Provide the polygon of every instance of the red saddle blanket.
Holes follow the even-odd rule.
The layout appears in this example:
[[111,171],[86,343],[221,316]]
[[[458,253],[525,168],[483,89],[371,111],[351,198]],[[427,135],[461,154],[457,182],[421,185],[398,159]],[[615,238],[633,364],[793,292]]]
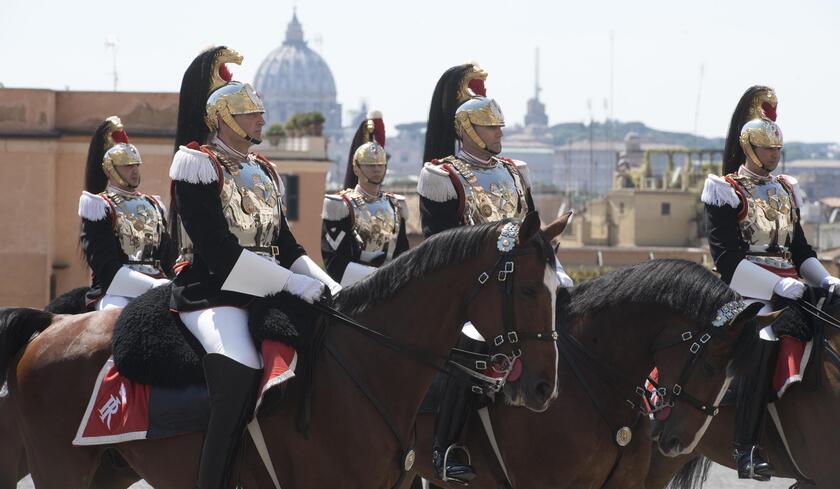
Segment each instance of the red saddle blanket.
[[[162,388],[134,382],[122,376],[117,369],[111,357],[103,365],[97,378],[88,404],[72,445],[91,445],[112,444],[135,440],[161,438],[190,432],[203,431],[207,421],[209,408],[205,386],[192,386],[181,389]],[[261,347],[264,366],[255,412],[259,407],[266,392],[293,377],[298,358],[295,350],[283,342],[264,340]]]

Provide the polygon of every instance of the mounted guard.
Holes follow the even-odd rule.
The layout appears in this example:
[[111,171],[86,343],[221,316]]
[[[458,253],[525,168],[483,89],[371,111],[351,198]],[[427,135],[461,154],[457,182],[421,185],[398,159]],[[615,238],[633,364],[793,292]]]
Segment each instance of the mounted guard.
[[381,191],[382,184],[387,172],[387,154],[385,150],[385,130],[381,112],[373,111],[358,127],[350,148],[343,190],[337,194],[325,195],[322,216],[322,254],[327,272],[343,286],[351,285],[372,273],[380,266],[392,260],[408,249],[406,226],[408,211],[404,196]]
[[88,308],[92,310],[102,310],[115,307],[123,307],[133,298],[156,286],[169,284],[174,258],[165,219],[165,208],[160,198],[138,192],[142,160],[136,147],[130,143],[122,122],[117,116],[111,116],[101,123],[91,139],[85,170],[85,188],[79,199],[79,215],[81,219],[80,241],[86,261],[91,269],[91,286],[85,297]]
[[188,261],[182,265],[173,287],[171,307],[207,352],[202,362],[210,398],[210,420],[205,435],[198,477],[198,488],[227,487],[231,468],[246,422],[254,407],[256,386],[261,374],[261,360],[249,332],[246,306],[253,298],[286,291],[310,303],[320,300],[327,287],[335,295],[342,288],[311,260],[295,239],[286,221],[283,209],[283,185],[272,163],[260,154],[250,152],[250,147],[261,142],[264,108],[260,97],[249,84],[233,81],[225,63],[241,63],[243,56],[225,47],[216,47],[201,53],[187,69],[182,82],[175,153],[170,170],[173,191],[174,227],[180,230],[181,256]]
[[[789,175],[772,175],[780,160],[784,137],[776,121],[777,97],[771,87],[753,86],[743,95],[732,116],[724,152],[723,177],[709,174],[701,196],[709,222],[709,246],[717,269],[731,288],[752,302],[759,301],[766,305],[760,312],[769,312],[787,307],[786,313],[761,332],[760,352],[756,352],[756,362],[738,381],[734,456],[739,476],[767,482],[775,473],[760,450],[760,437],[765,419],[767,403],[775,396],[780,397],[791,384],[799,381],[810,352],[805,346],[813,333],[796,302],[802,298],[808,285],[827,288],[840,284],[840,280],[830,275],[817,258],[802,229],[800,216],[801,194],[797,180]],[[778,365],[796,363],[799,368],[784,374],[788,369]],[[786,377],[774,382],[774,374]]]
[[[506,124],[499,104],[486,96],[485,81],[488,73],[477,65],[470,63],[449,68],[439,79],[432,97],[425,142],[424,163],[418,183],[422,229],[426,237],[454,227],[494,222],[509,218],[522,218],[535,208],[531,196],[526,163],[498,156],[502,149],[502,127]],[[469,451],[459,442],[470,412],[476,409],[479,401],[469,385],[449,376],[444,387],[436,419],[433,449],[433,461],[437,475],[443,481],[466,484],[475,478],[475,472],[469,461]],[[472,324],[467,323],[457,345],[458,349],[477,352],[486,350],[486,343]],[[557,279],[562,286],[569,287],[573,283],[561,266],[556,262]]]

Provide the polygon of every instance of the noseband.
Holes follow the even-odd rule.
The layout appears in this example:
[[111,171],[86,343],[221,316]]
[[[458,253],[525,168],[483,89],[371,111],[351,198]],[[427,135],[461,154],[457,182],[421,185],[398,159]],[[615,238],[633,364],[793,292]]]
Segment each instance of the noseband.
[[718,311],[714,320],[704,329],[699,332],[687,331],[681,333],[680,338],[662,345],[655,345],[653,349],[654,353],[691,342],[686,362],[676,383],[670,387],[661,386],[651,379],[647,381],[653,385],[661,401],[651,408],[651,414],[666,408],[673,408],[677,400],[683,400],[707,416],[712,417],[718,414],[719,410],[718,405],[709,405],[699,400],[685,391],[684,387],[699,359],[705,346],[715,336],[719,335],[722,327],[738,316],[748,306],[745,302],[738,300],[723,305]]
[[[501,254],[492,267],[479,274],[470,292],[465,298],[464,306],[469,306],[487,283],[492,281],[498,284],[501,297],[501,318],[505,332],[494,337],[488,343],[489,353],[485,354],[459,349],[452,349],[452,357],[448,363],[478,382],[473,381],[472,390],[477,393],[496,392],[502,389],[514,367],[516,360],[522,356],[520,342],[525,340],[556,341],[558,336],[553,324],[550,330],[541,332],[519,333],[517,329],[514,307],[514,278],[515,268],[514,257],[538,253],[537,249],[530,247],[517,249],[520,226],[519,221],[510,221],[503,226],[497,241],[497,248]],[[503,351],[505,345],[509,345],[509,354]],[[494,375],[487,375],[488,367]]]

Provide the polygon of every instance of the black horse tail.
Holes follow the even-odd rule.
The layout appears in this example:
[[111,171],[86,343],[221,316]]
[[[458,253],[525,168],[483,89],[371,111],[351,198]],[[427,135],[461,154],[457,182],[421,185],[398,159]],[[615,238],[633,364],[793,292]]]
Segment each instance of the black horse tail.
[[698,456],[682,466],[673,477],[666,487],[666,489],[701,489],[707,477],[713,461],[703,456]]
[[11,360],[29,341],[34,334],[45,330],[52,322],[53,314],[38,309],[22,308],[0,308],[0,386],[5,382],[8,368]]
[[65,293],[51,301],[43,310],[53,314],[81,314],[87,312],[86,295],[91,287],[78,287]]

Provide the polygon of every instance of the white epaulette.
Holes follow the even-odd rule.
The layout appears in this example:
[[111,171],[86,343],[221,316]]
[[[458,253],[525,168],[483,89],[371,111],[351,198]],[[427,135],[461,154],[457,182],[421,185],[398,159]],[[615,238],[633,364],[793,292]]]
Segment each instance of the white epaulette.
[[335,194],[325,194],[322,212],[322,219],[326,220],[337,221],[348,217],[350,212],[346,202],[344,200],[341,195]]
[[109,205],[102,196],[85,191],[83,191],[80,197],[78,213],[80,217],[90,221],[98,221],[103,219],[107,216]]
[[409,211],[405,196],[401,194],[390,194],[397,203],[399,207],[400,213],[403,220],[408,221],[409,217]]
[[526,162],[519,160],[512,160],[514,163],[522,178],[524,184],[527,189],[531,188],[530,174],[528,166]]
[[440,166],[426,161],[421,171],[417,187],[418,194],[430,200],[437,202],[444,202],[459,198],[447,171]]
[[721,207],[727,204],[736,210],[740,204],[740,200],[733,186],[722,177],[714,174],[708,174],[701,196],[701,201],[706,204]]
[[802,198],[800,186],[798,181],[795,177],[788,175],[782,174],[777,177],[783,181],[792,189],[793,193],[794,203],[797,208],[802,206]]
[[185,146],[180,146],[174,157],[170,168],[169,175],[172,180],[196,184],[209,184],[218,180],[218,175],[214,164],[208,155],[201,151],[192,149]]

